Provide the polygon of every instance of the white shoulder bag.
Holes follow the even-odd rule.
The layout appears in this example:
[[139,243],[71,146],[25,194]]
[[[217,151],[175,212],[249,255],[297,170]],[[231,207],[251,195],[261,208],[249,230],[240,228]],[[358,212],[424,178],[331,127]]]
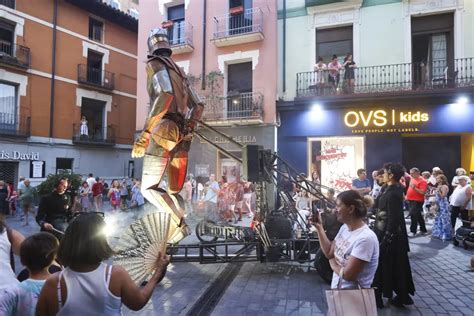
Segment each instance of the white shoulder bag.
[[342,277],[339,280],[337,289],[326,290],[326,298],[328,306],[327,316],[377,316],[377,311],[374,288],[362,289],[358,283],[358,289],[341,289]]

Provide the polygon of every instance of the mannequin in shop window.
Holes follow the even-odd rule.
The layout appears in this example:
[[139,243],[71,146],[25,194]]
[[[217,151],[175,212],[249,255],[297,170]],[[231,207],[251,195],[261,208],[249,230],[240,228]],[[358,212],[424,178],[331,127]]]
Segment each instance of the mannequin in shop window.
[[81,120],[80,131],[80,137],[83,138],[87,138],[88,136],[88,122],[85,116],[82,116]]

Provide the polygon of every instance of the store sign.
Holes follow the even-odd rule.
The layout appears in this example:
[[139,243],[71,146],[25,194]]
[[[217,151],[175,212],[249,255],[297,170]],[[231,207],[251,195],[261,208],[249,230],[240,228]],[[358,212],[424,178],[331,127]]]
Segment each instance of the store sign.
[[[232,139],[237,142],[246,144],[247,143],[257,143],[257,141],[256,136],[243,136],[239,135],[241,136],[232,136]],[[210,139],[216,144],[227,144],[231,142],[227,139],[223,137],[219,136],[215,136],[215,137]],[[201,140],[201,143],[205,143],[205,141]]]
[[419,131],[418,127],[422,124],[430,120],[429,114],[421,111],[409,111],[393,109],[387,110],[378,109],[378,110],[355,111],[353,110],[346,112],[344,116],[344,125],[350,128],[355,128],[351,131],[354,133],[374,133],[381,132],[385,133],[389,132],[415,132]]
[[195,167],[195,177],[209,177],[209,171],[210,167],[209,164],[196,164]]
[[20,160],[24,161],[31,160],[39,160],[39,152],[24,152],[14,151],[10,152],[1,150],[0,155],[0,160]]

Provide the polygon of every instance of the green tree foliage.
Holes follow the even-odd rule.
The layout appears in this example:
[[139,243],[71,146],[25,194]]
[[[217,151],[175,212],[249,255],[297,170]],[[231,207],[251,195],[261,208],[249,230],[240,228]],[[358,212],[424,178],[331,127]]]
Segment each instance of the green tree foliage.
[[46,195],[50,193],[54,190],[57,183],[61,178],[66,178],[70,181],[72,181],[72,189],[77,190],[82,183],[82,179],[81,175],[77,174],[69,173],[65,172],[61,172],[57,174],[52,174],[48,175],[47,179],[35,188],[37,194],[41,196]]

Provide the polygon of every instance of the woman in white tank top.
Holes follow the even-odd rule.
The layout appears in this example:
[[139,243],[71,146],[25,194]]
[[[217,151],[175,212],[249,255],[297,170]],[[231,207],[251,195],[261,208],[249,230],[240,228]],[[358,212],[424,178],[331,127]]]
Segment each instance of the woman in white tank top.
[[166,255],[158,257],[156,272],[144,287],[138,288],[127,273],[122,267],[108,265],[104,263],[113,253],[106,240],[106,236],[102,232],[105,224],[103,217],[95,213],[87,213],[79,216],[71,222],[60,245],[58,252],[58,260],[66,267],[64,271],[55,274],[46,281],[39,298],[37,308],[37,315],[66,315],[70,316],[77,315],[83,316],[106,315],[121,315],[121,308],[122,302],[131,310],[139,310],[144,307],[150,298],[156,285],[160,282],[165,275],[169,259]]
[[[10,258],[11,248],[14,254],[19,255],[20,246],[24,239],[23,235],[18,232],[14,230],[11,230],[11,242],[8,236],[6,224],[5,224],[3,219],[0,219],[0,289],[13,285],[18,283],[16,276],[11,266]],[[0,293],[1,296],[1,290]]]

